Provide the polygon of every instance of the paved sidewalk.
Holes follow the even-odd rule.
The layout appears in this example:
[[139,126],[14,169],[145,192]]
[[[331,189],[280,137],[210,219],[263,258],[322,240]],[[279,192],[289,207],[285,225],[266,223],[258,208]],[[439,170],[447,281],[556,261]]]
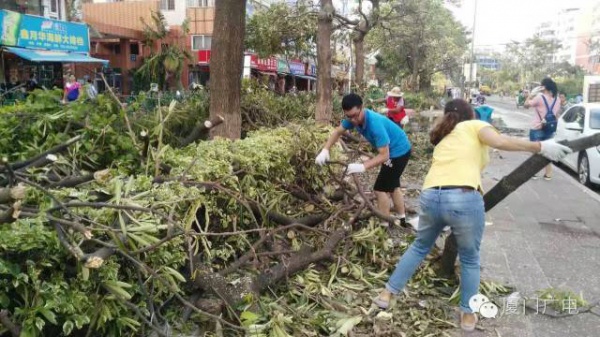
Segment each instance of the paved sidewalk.
[[[535,298],[535,291],[552,287],[570,290],[578,294],[582,293],[585,300],[596,304],[600,299],[600,197],[580,184],[555,166],[553,181],[546,181],[542,179],[532,180],[523,185],[488,213],[488,220],[492,224],[487,226],[482,244],[482,278],[515,286],[520,293],[530,298]],[[600,306],[590,312],[562,318],[554,318],[528,310],[525,314],[501,314],[501,318],[484,320],[481,325],[482,329],[471,333],[456,332],[468,336],[523,337],[564,337],[569,336],[600,337]],[[491,162],[483,176],[483,184],[487,190],[524,161],[530,155],[500,151],[493,153]],[[505,303],[496,303],[503,307]]]

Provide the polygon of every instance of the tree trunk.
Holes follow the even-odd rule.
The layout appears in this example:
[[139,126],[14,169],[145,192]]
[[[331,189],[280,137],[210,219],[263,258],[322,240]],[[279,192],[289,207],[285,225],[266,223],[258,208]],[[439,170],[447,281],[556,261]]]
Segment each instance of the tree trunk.
[[[543,169],[551,161],[540,155],[533,155],[525,161],[508,175],[504,177],[489,191],[484,196],[485,211],[488,212],[510,194],[526,182],[536,173]],[[454,236],[451,233],[446,239],[438,271],[438,275],[446,277],[453,274],[454,270],[454,265],[457,255],[457,248]],[[586,149],[600,145],[600,133],[594,135],[581,138],[571,141],[561,141],[560,143],[569,147],[576,153]]]
[[321,0],[321,7],[318,18],[317,53],[318,70],[317,91],[317,96],[316,119],[318,123],[325,124],[329,124],[332,116],[332,102],[331,69],[332,55],[331,46],[332,24],[334,8],[331,0]]
[[224,124],[211,130],[212,136],[219,136],[238,140],[241,136],[241,110],[240,106],[241,86],[241,80],[243,68],[245,24],[246,12],[246,0],[221,0],[216,2],[211,62],[211,74],[210,87],[211,91],[210,108],[211,121],[219,116],[224,116]]
[[421,72],[419,75],[419,90],[422,91],[430,91],[431,87],[431,74],[429,74],[426,70],[425,72]]
[[[364,80],[364,42],[365,34],[359,31],[353,40],[355,51],[355,72],[354,85],[358,86],[359,88],[363,86]],[[349,70],[352,71],[352,69]]]

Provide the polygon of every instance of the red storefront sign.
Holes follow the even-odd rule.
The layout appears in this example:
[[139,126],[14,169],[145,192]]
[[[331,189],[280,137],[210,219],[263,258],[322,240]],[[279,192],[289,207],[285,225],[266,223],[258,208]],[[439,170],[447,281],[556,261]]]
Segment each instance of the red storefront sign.
[[206,64],[210,63],[211,51],[212,50],[199,50],[198,53],[198,63],[202,64]]
[[277,59],[273,57],[266,58],[266,59],[259,58],[257,55],[253,54],[252,56],[251,54],[251,68],[258,69],[256,70],[267,72],[276,72],[277,70]]

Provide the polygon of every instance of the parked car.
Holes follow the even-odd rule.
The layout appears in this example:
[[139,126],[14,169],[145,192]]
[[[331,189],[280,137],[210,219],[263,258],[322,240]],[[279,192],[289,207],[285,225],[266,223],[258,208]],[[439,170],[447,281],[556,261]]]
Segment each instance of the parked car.
[[[570,107],[559,119],[555,138],[557,141],[564,140],[572,140],[578,138],[595,134],[600,132],[600,103],[582,103]],[[600,184],[600,146],[576,153],[571,154],[564,158],[561,162],[571,169],[577,172],[580,182],[587,186],[594,184]]]

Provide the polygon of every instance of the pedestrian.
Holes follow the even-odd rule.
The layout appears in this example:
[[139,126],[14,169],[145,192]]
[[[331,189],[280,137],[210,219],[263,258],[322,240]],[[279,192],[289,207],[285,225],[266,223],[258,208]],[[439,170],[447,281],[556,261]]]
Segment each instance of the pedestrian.
[[[382,165],[373,188],[377,198],[377,206],[380,212],[387,216],[390,216],[390,193],[392,198],[396,217],[400,219],[402,225],[406,225],[404,200],[400,185],[400,178],[409,160],[411,153],[411,145],[405,132],[397,125],[389,119],[371,110],[363,108],[363,102],[361,97],[353,92],[344,96],[342,100],[342,106],[345,116],[340,125],[332,132],[323,149],[316,158],[316,163],[321,166],[330,160],[329,150],[347,130],[355,129],[368,140],[370,144],[378,150],[377,155],[363,163],[354,163],[347,165],[346,174],[361,173]],[[388,226],[388,222],[382,222],[381,226]]]
[[39,88],[39,85],[35,75],[35,73],[30,73],[29,78],[29,79],[26,83],[26,90],[29,92]]
[[75,76],[73,75],[68,75],[67,77],[67,81],[65,85],[64,93],[63,102],[71,102],[77,100],[79,96],[80,92],[81,85],[76,80]]
[[561,91],[560,90],[559,95],[560,107],[559,116],[563,116],[561,115],[573,105],[569,102],[568,101],[565,92]]
[[403,96],[404,94],[399,87],[395,87],[387,93],[386,103],[387,115],[392,121],[402,128],[409,120],[406,113],[405,108],[405,102]]
[[375,298],[374,303],[382,309],[388,309],[392,295],[400,293],[419,265],[429,252],[445,226],[449,226],[455,235],[461,267],[460,290],[461,329],[468,331],[473,331],[478,320],[469,305],[470,298],[477,294],[480,281],[480,245],[485,223],[485,211],[482,193],[481,172],[489,161],[489,147],[510,151],[523,151],[540,154],[555,162],[570,152],[569,148],[557,143],[552,139],[539,142],[529,141],[502,135],[488,123],[474,119],[474,112],[469,103],[461,99],[455,99],[445,105],[443,118],[435,125],[430,134],[430,141],[434,146],[432,164],[425,178],[420,198],[420,211],[417,237],[401,258],[382,292]]
[[94,84],[90,78],[87,79],[86,91],[87,93],[88,99],[93,100],[95,100],[97,97],[98,93],[96,88]]
[[[558,92],[556,83],[551,78],[544,78],[541,82],[541,86],[534,89],[524,104],[525,108],[534,107],[533,119],[529,135],[530,141],[543,141],[553,138],[556,131],[557,121],[560,110],[560,104],[558,101]],[[552,178],[552,164],[548,164],[545,168],[545,172],[543,176],[544,180],[550,181]]]

